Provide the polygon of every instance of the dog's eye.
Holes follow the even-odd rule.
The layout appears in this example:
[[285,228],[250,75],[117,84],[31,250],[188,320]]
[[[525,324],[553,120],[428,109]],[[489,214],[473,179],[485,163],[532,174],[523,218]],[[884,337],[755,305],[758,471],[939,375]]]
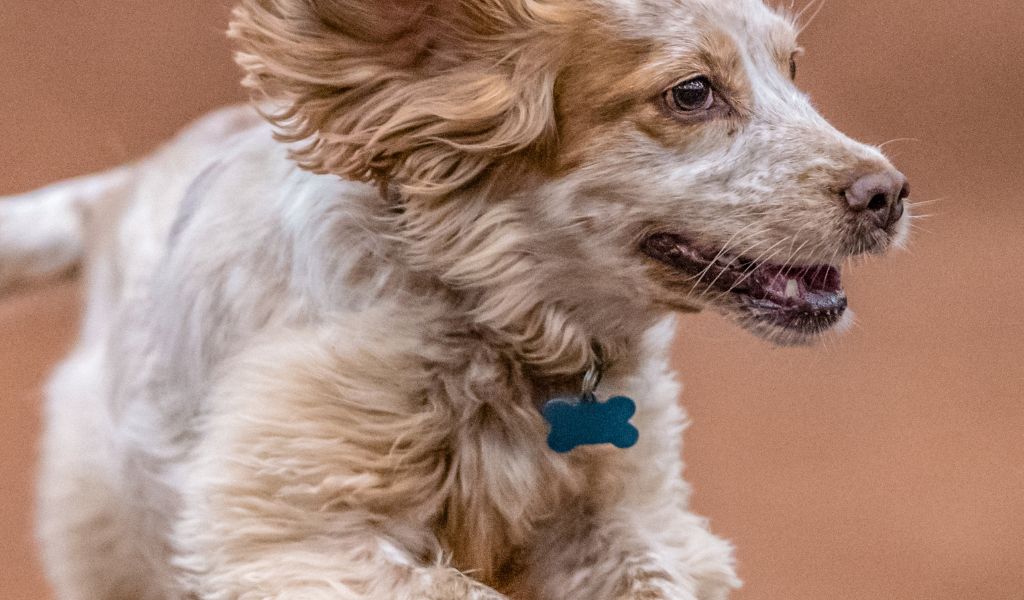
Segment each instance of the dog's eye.
[[683,82],[670,89],[665,95],[670,108],[683,113],[693,113],[709,109],[714,103],[714,92],[711,84],[707,77],[701,76]]
[[794,53],[790,58],[789,66],[791,79],[795,81],[796,80],[798,68],[796,58],[798,53]]

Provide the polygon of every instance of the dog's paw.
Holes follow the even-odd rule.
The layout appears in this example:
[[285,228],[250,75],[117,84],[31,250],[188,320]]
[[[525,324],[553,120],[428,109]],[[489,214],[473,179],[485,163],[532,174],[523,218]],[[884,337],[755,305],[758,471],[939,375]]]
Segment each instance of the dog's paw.
[[697,600],[727,600],[732,591],[741,587],[742,583],[736,573],[733,547],[730,543],[707,532],[707,539],[703,545],[704,550],[699,559],[691,562],[689,570],[689,576],[695,584]]
[[635,573],[623,584],[619,594],[615,596],[616,600],[727,600],[732,590],[739,587],[740,583],[731,567],[723,564],[720,568],[690,573],[684,580],[676,579],[661,571],[640,571]]
[[731,570],[727,572],[701,573],[694,574],[697,588],[696,595],[697,600],[728,600],[732,591],[740,587],[741,582]]
[[677,580],[667,573],[656,568],[639,568],[630,572],[626,579],[619,584],[617,592],[614,596],[615,600],[699,600],[691,586]]
[[425,600],[509,600],[508,597],[487,586],[473,580],[460,573],[448,571],[443,576],[435,577]]

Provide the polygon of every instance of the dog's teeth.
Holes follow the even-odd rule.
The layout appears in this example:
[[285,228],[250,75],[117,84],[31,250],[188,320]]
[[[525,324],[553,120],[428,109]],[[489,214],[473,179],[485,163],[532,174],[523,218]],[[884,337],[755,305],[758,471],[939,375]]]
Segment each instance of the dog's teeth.
[[787,299],[795,299],[799,298],[800,292],[798,281],[794,279],[790,279],[787,281],[785,293]]

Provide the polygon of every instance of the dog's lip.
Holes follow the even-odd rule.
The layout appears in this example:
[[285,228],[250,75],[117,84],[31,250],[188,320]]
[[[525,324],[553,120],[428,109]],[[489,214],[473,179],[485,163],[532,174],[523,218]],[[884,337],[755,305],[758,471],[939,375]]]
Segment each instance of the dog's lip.
[[737,298],[750,316],[789,328],[808,328],[820,330],[838,322],[847,308],[846,295],[842,287],[840,270],[834,266],[826,264],[786,265],[768,262],[758,262],[742,257],[729,255],[719,250],[704,249],[688,241],[686,237],[672,233],[657,233],[644,238],[641,248],[646,255],[670,267],[694,282],[698,293],[716,292]]

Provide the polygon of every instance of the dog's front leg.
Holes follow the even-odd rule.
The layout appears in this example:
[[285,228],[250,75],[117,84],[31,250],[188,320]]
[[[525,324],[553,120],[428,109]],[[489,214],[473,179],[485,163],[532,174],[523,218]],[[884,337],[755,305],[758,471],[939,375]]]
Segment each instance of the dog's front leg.
[[[704,519],[681,509],[668,506],[656,511],[649,505],[642,508],[618,505],[607,510],[591,513],[587,511],[566,515],[551,529],[543,542],[538,545],[532,557],[529,577],[536,597],[545,600],[568,600],[580,598],[595,600],[724,600],[739,583],[734,573],[731,545],[709,533]],[[645,514],[636,510],[652,510]]]
[[506,597],[446,565],[431,523],[441,511],[446,478],[444,446],[449,420],[441,407],[431,410],[411,390],[421,389],[428,375],[381,352],[363,361],[360,353],[344,354],[342,344],[301,343],[257,349],[218,385],[208,402],[210,409],[192,460],[182,470],[184,504],[173,537],[176,564],[182,575],[183,596],[211,600],[498,600]]
[[[229,539],[222,539],[213,534],[205,536],[203,549],[182,555],[177,562],[188,573],[185,580],[188,592],[201,600],[405,600],[506,600],[504,596],[451,568],[423,564],[393,540],[366,530],[344,534],[297,534],[293,540],[267,540],[258,532],[241,532]],[[266,527],[281,527],[283,523],[277,522]]]
[[[191,547],[177,557],[176,564],[185,574],[183,581],[188,593],[200,600],[411,600],[506,600],[504,596],[453,569],[439,564],[431,565],[403,546],[402,542],[374,531],[368,516],[351,514],[337,517],[350,521],[346,532],[326,526],[322,532],[308,531],[296,521],[288,522],[288,517],[267,518],[260,524],[227,518],[220,523],[205,525],[207,533],[188,536]],[[252,498],[250,502],[259,503],[265,500]]]
[[688,510],[690,491],[682,476],[682,437],[684,416],[677,402],[679,388],[667,371],[667,338],[661,338],[663,358],[648,361],[640,377],[625,380],[607,379],[609,390],[640,399],[634,422],[642,434],[636,446],[627,450],[604,447],[576,449],[569,457],[588,473],[588,484],[579,503],[554,514],[529,556],[524,579],[537,600],[724,600],[740,583],[735,573],[732,545],[710,533],[707,520]]

